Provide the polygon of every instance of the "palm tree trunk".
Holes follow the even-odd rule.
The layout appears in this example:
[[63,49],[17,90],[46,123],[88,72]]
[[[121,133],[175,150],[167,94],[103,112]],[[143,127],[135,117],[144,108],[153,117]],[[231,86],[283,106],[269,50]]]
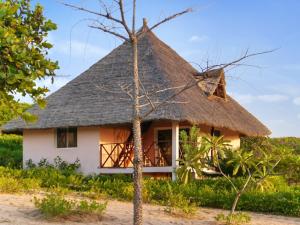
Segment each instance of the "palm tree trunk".
[[134,149],[134,194],[134,225],[142,225],[143,221],[142,195],[142,169],[143,163],[141,133],[141,122],[139,106],[139,83],[138,62],[137,39],[133,38],[131,42],[133,53],[133,81],[134,85],[133,92],[133,102],[134,100],[133,109],[133,127]]

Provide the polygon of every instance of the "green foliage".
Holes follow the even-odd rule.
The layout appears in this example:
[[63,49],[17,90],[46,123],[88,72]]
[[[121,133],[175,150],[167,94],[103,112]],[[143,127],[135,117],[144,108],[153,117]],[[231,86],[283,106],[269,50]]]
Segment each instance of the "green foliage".
[[292,137],[285,137],[281,138],[271,138],[270,141],[272,144],[278,147],[285,148],[287,148],[293,151],[295,154],[300,155],[300,138]]
[[237,213],[228,215],[224,215],[223,213],[220,214],[219,214],[214,218],[218,221],[226,224],[227,225],[237,225],[248,224],[251,220],[251,216],[245,213]]
[[55,169],[60,171],[65,175],[70,175],[75,174],[80,167],[81,165],[79,159],[76,159],[74,163],[70,163],[66,161],[62,160],[62,158],[58,156],[55,158],[54,159],[54,164],[52,164],[45,158],[43,158],[36,164],[30,159],[26,161],[25,166],[26,164],[26,168],[31,168],[29,169],[38,168],[44,168]]
[[58,68],[58,64],[45,57],[52,46],[47,40],[48,32],[56,29],[56,25],[43,16],[43,8],[39,4],[31,8],[29,0],[7,0],[5,1],[0,1],[0,62],[0,107],[8,107],[14,115],[20,115],[28,121],[32,121],[36,118],[24,111],[23,108],[15,98],[14,96],[17,92],[23,96],[27,95],[32,98],[34,102],[45,108],[44,94],[49,90],[45,87],[38,87],[37,81],[47,77],[54,77],[54,71]]
[[[254,148],[250,146],[246,149],[241,148],[233,150],[234,149],[225,149],[220,155],[218,148],[215,155],[218,155],[216,161],[219,170],[223,177],[227,179],[235,191],[235,197],[232,203],[231,211],[229,217],[230,219],[234,215],[235,211],[241,197],[250,186],[253,185],[259,186],[262,190],[266,187],[269,187],[267,180],[269,176],[274,174],[274,169],[282,159],[282,152],[275,152],[273,148],[269,146],[264,143],[260,143],[260,145]],[[247,178],[241,187],[237,187],[232,180],[232,176],[236,176],[239,172]],[[222,170],[219,162],[220,160],[220,156],[223,162],[225,161],[227,165],[231,165],[233,169],[232,175],[225,174]],[[265,143],[268,144],[268,142]]]
[[0,193],[14,193],[27,191],[31,190],[35,190],[40,188],[40,184],[38,180],[28,178],[22,179],[18,179],[10,177],[0,177]]
[[177,193],[173,190],[171,185],[168,182],[168,190],[166,194],[166,200],[165,204],[166,206],[165,210],[166,212],[174,215],[185,216],[191,216],[195,214],[196,210],[196,208],[195,203],[190,202],[190,200],[185,197],[182,193]]
[[[7,105],[0,105],[0,128],[3,125],[7,122],[19,116],[19,114],[17,113],[11,108]],[[20,112],[23,113],[28,109],[31,105],[27,103],[19,103]]]
[[73,206],[73,202],[65,199],[61,196],[54,194],[49,194],[44,198],[42,199],[34,198],[34,204],[41,212],[46,218],[50,218],[69,215],[72,211]]
[[79,202],[79,204],[74,207],[78,209],[76,211],[80,213],[94,213],[98,215],[102,215],[105,210],[107,206],[107,203],[102,204],[95,201],[89,201],[83,200]]
[[182,183],[186,184],[191,181],[196,173],[200,178],[202,175],[202,169],[208,166],[208,162],[207,156],[210,149],[206,142],[206,139],[203,138],[200,143],[199,137],[200,129],[194,126],[190,130],[189,136],[186,131],[181,131],[180,135],[182,142],[182,149],[184,153],[183,158],[178,160],[180,165],[176,172],[178,178]]
[[[85,196],[97,199],[105,197],[121,200],[132,201],[133,189],[132,177],[123,175],[109,176],[84,176],[76,173],[70,174],[63,174],[63,172],[54,168],[35,168],[24,170],[0,167],[0,186],[4,185],[1,191],[6,192],[16,192],[42,188],[59,195],[66,194],[71,191],[77,191]],[[197,206],[230,209],[235,196],[235,191],[225,178],[206,178],[201,180],[194,180],[187,185],[180,183],[164,180],[144,179],[143,197],[145,202],[158,204],[166,206],[170,206],[174,205],[179,208],[182,214],[188,202]],[[296,186],[289,186],[283,178],[273,176],[268,178],[269,187],[262,189],[256,186],[251,186],[241,197],[237,210],[241,210],[261,212],[294,216],[300,216],[300,188]],[[232,178],[232,182],[239,188],[244,184],[245,178],[242,177]]]
[[12,178],[5,178],[1,177],[0,180],[0,192],[3,193],[16,193],[21,191],[22,190],[22,186],[18,179]]
[[[281,160],[278,165],[275,169],[275,173],[276,172],[280,174],[284,174],[287,180],[291,183],[300,183],[300,138],[287,137],[285,138],[278,138],[256,137],[245,137],[241,139],[241,147],[244,149],[248,149],[251,151],[255,150],[256,151],[261,150],[272,152],[273,155],[281,155]],[[227,166],[226,171],[230,170]]]
[[22,166],[22,136],[14,135],[0,135],[0,166],[10,167],[15,168],[21,168]]
[[77,201],[69,200],[65,198],[61,195],[56,195],[58,194],[50,193],[52,194],[47,194],[45,198],[39,199],[35,197],[34,198],[34,202],[35,206],[39,209],[44,216],[49,219],[53,218],[69,216],[75,214],[73,215],[78,215],[82,216],[87,215],[94,215],[101,216],[105,210],[107,205],[107,203],[98,203],[95,201],[89,201],[85,200]]

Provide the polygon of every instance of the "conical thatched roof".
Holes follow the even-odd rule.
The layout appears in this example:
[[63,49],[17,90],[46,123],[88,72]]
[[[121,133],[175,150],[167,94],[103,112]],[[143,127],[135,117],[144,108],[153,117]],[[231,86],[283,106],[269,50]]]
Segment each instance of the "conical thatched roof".
[[[19,119],[10,122],[3,127],[7,131],[22,129],[38,129],[71,126],[88,126],[122,124],[131,122],[132,109],[130,97],[125,93],[132,81],[131,47],[128,43],[124,43],[80,75],[47,98],[47,106],[43,111],[36,106],[29,110],[40,118],[36,123],[28,124]],[[229,96],[225,100],[221,98],[209,98],[201,86],[196,84],[191,88],[183,92],[148,116],[145,120],[164,120],[185,121],[212,126],[219,128],[224,127],[249,136],[262,136],[270,134],[269,130],[258,120]],[[199,76],[199,72],[168,46],[156,37],[152,32],[148,31],[141,36],[138,46],[140,78],[144,88],[151,96],[154,102],[158,102],[174,94],[188,82],[196,82],[195,76]],[[212,83],[219,82],[219,77],[217,72],[210,79]],[[215,85],[209,85],[209,92],[214,89]],[[149,110],[150,106],[142,108],[143,112]],[[147,103],[145,97],[141,103]]]

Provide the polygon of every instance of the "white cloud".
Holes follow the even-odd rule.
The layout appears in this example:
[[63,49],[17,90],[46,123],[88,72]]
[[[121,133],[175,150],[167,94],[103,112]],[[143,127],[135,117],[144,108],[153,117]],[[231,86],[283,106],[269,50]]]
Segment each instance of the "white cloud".
[[294,97],[293,103],[296,105],[300,105],[300,97],[296,97],[295,99]]
[[251,102],[257,101],[269,103],[281,102],[285,101],[289,99],[289,97],[285,95],[275,94],[261,95],[243,94],[232,93],[232,95],[238,102],[246,104],[253,103]]
[[300,121],[300,112],[297,116]]
[[264,102],[280,102],[285,101],[289,99],[289,97],[285,95],[275,94],[271,94],[269,95],[261,95],[257,96],[257,99]]
[[208,40],[208,37],[204,35],[200,36],[194,35],[189,38],[189,42],[202,42]]

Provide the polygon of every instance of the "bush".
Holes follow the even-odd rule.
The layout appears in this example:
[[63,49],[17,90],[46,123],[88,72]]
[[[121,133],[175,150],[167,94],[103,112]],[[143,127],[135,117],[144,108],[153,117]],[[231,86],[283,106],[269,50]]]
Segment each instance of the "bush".
[[[59,170],[54,168],[36,168],[24,170],[0,167],[0,191],[10,193],[24,191],[41,188],[46,188],[46,190],[54,190],[59,194],[65,194],[69,191],[78,191],[89,197],[97,198],[108,197],[120,200],[132,201],[133,195],[133,185],[131,177],[122,175],[112,176],[85,176],[76,173],[66,174]],[[196,180],[186,185],[165,180],[144,179],[143,197],[145,202],[158,204],[171,207],[178,205],[179,211],[185,211],[184,207],[190,203],[198,206],[230,209],[235,195],[234,191],[225,178],[207,178],[202,180]],[[271,184],[262,190],[260,187],[253,187],[247,192],[242,195],[239,203],[237,209],[242,210],[261,212],[294,216],[300,216],[300,186],[289,186],[283,177],[276,177],[268,177],[267,182]],[[238,177],[232,181],[238,186],[244,182],[242,177]]]
[[[291,183],[300,183],[300,138],[292,137],[278,138],[256,137],[242,137],[241,140],[241,147],[245,149],[266,149],[273,152],[273,154],[280,154],[284,156],[274,171],[281,174],[284,174],[285,178]],[[224,171],[228,174],[232,172],[232,168],[223,166]]]
[[41,212],[46,218],[51,218],[61,216],[65,216],[70,214],[72,210],[73,202],[69,201],[58,195],[54,194],[50,194],[45,197],[46,198],[40,199],[34,197],[34,204]]
[[18,179],[12,178],[5,178],[1,177],[0,180],[0,192],[3,193],[14,193],[22,191],[22,186]]
[[18,179],[11,177],[0,177],[0,192],[3,193],[14,193],[26,191],[35,190],[40,188],[40,184],[38,181],[38,180],[28,178],[22,179]]
[[42,199],[34,198],[33,200],[35,205],[40,211],[47,219],[59,218],[63,218],[68,219],[68,216],[74,215],[79,217],[88,216],[97,216],[98,220],[102,215],[106,207],[107,203],[102,204],[94,201],[88,201],[84,200],[80,201],[74,201],[65,199],[62,195],[58,195],[53,193],[46,195],[46,197]]
[[251,221],[251,217],[248,214],[244,213],[237,213],[229,215],[225,215],[222,213],[220,214],[219,214],[214,218],[218,221],[226,224],[227,225],[238,225],[247,224]]
[[76,159],[74,163],[70,163],[66,161],[62,160],[62,158],[58,156],[55,158],[54,159],[54,164],[51,164],[46,158],[42,158],[36,165],[32,160],[32,159],[27,160],[25,164],[27,169],[42,168],[51,169],[55,169],[60,171],[65,175],[75,174],[77,172],[81,165],[79,159]]
[[0,166],[10,167],[15,168],[22,168],[22,136],[16,135],[0,135]]
[[191,203],[190,200],[183,196],[183,194],[179,193],[174,193],[174,191],[169,183],[168,184],[168,190],[166,194],[166,198],[165,203],[166,206],[165,211],[169,213],[174,215],[185,216],[191,216],[195,214],[196,210],[195,203]]

